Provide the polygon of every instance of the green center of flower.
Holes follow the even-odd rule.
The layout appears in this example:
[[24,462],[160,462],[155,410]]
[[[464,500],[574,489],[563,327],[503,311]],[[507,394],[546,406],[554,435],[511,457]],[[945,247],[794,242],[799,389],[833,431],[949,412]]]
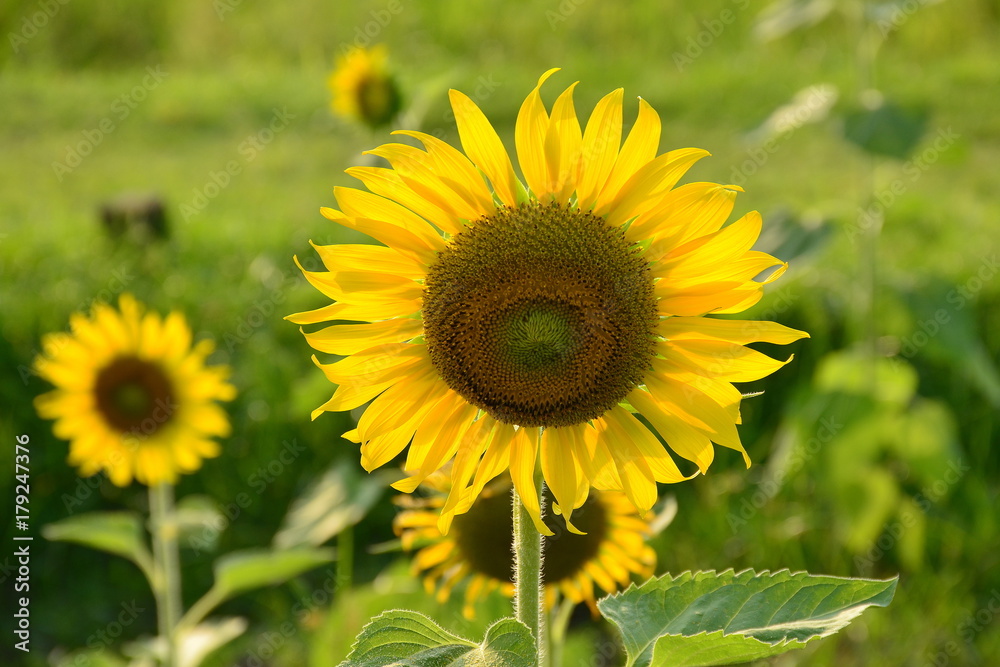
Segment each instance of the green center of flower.
[[451,389],[501,422],[529,427],[569,426],[595,419],[620,402],[639,384],[651,363],[657,313],[651,275],[639,247],[625,238],[623,230],[592,214],[566,206],[536,203],[498,209],[496,213],[475,221],[454,237],[427,272],[422,310],[430,359]]
[[399,93],[392,78],[383,76],[374,75],[363,78],[359,83],[356,90],[356,98],[360,114],[363,120],[373,127],[377,127],[390,121],[399,110],[401,102]]
[[[470,568],[476,572],[501,581],[512,581],[514,561],[511,546],[512,522],[512,495],[508,492],[499,491],[479,496],[469,512],[455,516],[451,536]],[[574,577],[582,571],[586,563],[595,558],[608,532],[608,514],[597,493],[592,493],[584,505],[573,512],[573,523],[586,535],[579,535],[568,532],[562,519],[550,513],[542,519],[555,535],[544,539],[543,582],[559,582]],[[547,488],[543,495],[547,506],[553,501]]]
[[140,429],[144,432],[151,432],[171,420],[174,415],[174,390],[170,380],[159,366],[137,357],[118,357],[98,373],[95,388],[97,408],[109,425],[122,432],[130,432]]
[[505,340],[508,359],[512,364],[528,371],[550,368],[567,358],[572,352],[575,341],[575,330],[572,312],[558,308],[559,304],[536,303],[524,306],[519,312],[513,313],[506,325],[502,336]]

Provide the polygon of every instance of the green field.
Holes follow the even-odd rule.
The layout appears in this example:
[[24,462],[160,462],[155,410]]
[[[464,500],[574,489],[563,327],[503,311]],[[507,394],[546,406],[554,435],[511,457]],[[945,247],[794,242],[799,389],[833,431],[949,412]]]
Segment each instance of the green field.
[[[0,9],[5,44],[0,51],[0,363],[0,440],[7,452],[19,433],[32,438],[31,530],[86,510],[146,509],[145,489],[81,481],[65,462],[66,446],[35,413],[30,400],[49,386],[28,371],[45,332],[65,330],[70,314],[127,290],[158,311],[182,310],[199,337],[216,339],[215,362],[231,364],[239,398],[226,406],[234,427],[223,454],[181,481],[179,496],[203,495],[229,516],[212,549],[182,551],[188,604],[212,584],[212,560],[222,552],[268,545],[291,503],[330,466],[345,461],[359,471],[357,447],[338,436],[353,426],[351,414],[308,416],[332,391],[295,326],[282,317],[327,303],[294,268],[293,254],[309,269],[319,262],[309,245],[364,241],[320,216],[320,206],[335,206],[332,187],[356,183],[342,171],[389,137],[332,116],[326,80],[337,54],[355,42],[384,42],[409,104],[403,121],[457,143],[446,90],[461,89],[478,101],[510,149],[518,107],[543,70],[562,67],[543,92],[546,102],[577,79],[576,108],[584,118],[608,90],[625,87],[626,127],[635,119],[635,95],[646,99],[664,119],[660,151],[694,145],[711,151],[685,178],[742,185],[735,215],[759,209],[766,224],[758,247],[790,262],[789,270],[748,315],[809,331],[812,338],[767,353],[796,361],[745,390],[767,392],[744,403],[741,435],[755,465],[746,471],[738,454],[720,448],[709,475],[659,491],[677,497],[678,517],[654,542],[658,572],[787,568],[841,576],[901,577],[892,606],[871,610],[836,636],[773,660],[774,665],[993,665],[1000,660],[1000,530],[995,514],[1000,488],[1000,195],[1000,6],[995,0],[786,2],[805,24],[783,24],[769,3],[730,0],[609,3],[580,0],[523,3],[395,0],[351,3],[142,2],[17,2]],[[337,665],[368,618],[393,605],[423,610],[466,636],[480,637],[491,620],[510,613],[504,598],[490,599],[474,622],[462,621],[458,599],[440,607],[408,573],[405,554],[369,548],[393,540],[390,492],[353,531],[354,585],[303,605],[331,576],[324,569],[226,603],[218,613],[247,617],[250,629],[207,661],[205,665]],[[157,632],[152,598],[136,567],[76,545],[36,538],[32,547],[32,652],[19,653],[6,631],[0,662],[19,665],[115,664],[125,643]],[[170,238],[149,244],[110,240],[100,223],[100,205],[123,192],[153,192],[166,203]],[[577,610],[565,665],[595,664],[591,647],[614,631]],[[4,526],[3,599],[16,599],[10,567],[14,526]],[[134,602],[140,609],[112,642],[94,638]],[[291,446],[294,460],[260,485],[254,475]],[[3,495],[13,497],[13,456],[0,456]],[[773,131],[774,111],[795,101],[789,126]],[[88,663],[71,657],[87,647],[101,654]],[[900,111],[872,112],[880,97]]]

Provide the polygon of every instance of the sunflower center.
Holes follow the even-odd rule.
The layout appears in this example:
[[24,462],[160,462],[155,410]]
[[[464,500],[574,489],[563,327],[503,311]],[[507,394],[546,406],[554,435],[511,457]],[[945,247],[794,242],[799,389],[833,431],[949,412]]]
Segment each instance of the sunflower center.
[[499,421],[524,426],[567,426],[592,420],[617,404],[639,383],[651,364],[657,311],[650,272],[638,246],[626,240],[623,230],[590,213],[557,204],[530,203],[503,209],[474,222],[453,238],[427,272],[423,305],[425,335],[431,360],[448,386]]
[[[511,493],[499,492],[489,496],[481,495],[467,513],[455,517],[453,527],[455,543],[472,570],[489,577],[503,581],[512,581],[514,562],[511,544],[512,524]],[[573,512],[573,523],[587,535],[579,535],[567,532],[563,520],[551,514],[542,518],[555,535],[544,539],[543,583],[558,582],[575,576],[582,571],[586,563],[596,557],[608,531],[607,511],[595,494],[591,494],[583,506]],[[546,488],[544,495],[546,505],[550,505],[553,499]]]
[[361,116],[372,125],[379,125],[389,121],[399,109],[400,102],[398,93],[392,80],[384,77],[372,75],[364,78],[359,82],[356,91],[356,97]]
[[95,393],[98,410],[109,424],[124,433],[139,428],[158,427],[172,418],[174,411],[174,390],[170,380],[159,366],[136,357],[119,357],[99,372],[96,382]]

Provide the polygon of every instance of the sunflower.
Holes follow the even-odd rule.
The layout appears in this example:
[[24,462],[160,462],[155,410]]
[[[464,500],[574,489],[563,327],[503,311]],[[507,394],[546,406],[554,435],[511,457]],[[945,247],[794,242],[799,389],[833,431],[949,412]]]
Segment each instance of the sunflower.
[[304,335],[315,350],[347,357],[329,365],[314,361],[337,388],[330,400],[313,412],[352,410],[372,401],[346,438],[361,445],[362,465],[372,471],[409,447],[404,467],[409,476],[393,485],[406,493],[452,459],[452,486],[438,525],[444,534],[456,514],[464,513],[489,481],[507,469],[538,530],[552,532],[541,519],[535,475],[537,464],[554,497],[553,506],[574,533],[573,512],[585,503],[590,489],[622,491],[640,512],[650,509],[657,496],[656,483],[687,480],[662,442],[704,474],[714,459],[713,442],[746,455],[737,432],[742,394],[731,383],[758,380],[786,364],[744,346],[759,341],[784,345],[808,335],[776,323],[715,318],[707,315],[741,312],[761,299],[763,285],[778,277],[788,265],[765,253],[751,250],[761,230],[761,216],[753,211],[724,227],[740,187],[698,182],[675,186],[689,168],[708,152],[690,147],[656,155],[660,133],[658,114],[640,98],[637,120],[622,144],[622,89],[601,98],[583,130],[577,120],[570,85],[547,113],[539,88],[556,70],[549,70],[520,106],[514,138],[524,182],[520,181],[497,134],[473,100],[456,90],[449,93],[464,154],[441,140],[421,132],[401,131],[425,148],[391,142],[371,151],[391,166],[347,169],[369,189],[334,188],[340,210],[322,208],[323,216],[385,244],[316,246],[328,271],[302,271],[310,283],[335,303],[287,318],[299,324],[349,320]]
[[[429,594],[437,588],[438,601],[444,602],[457,584],[467,581],[463,614],[472,619],[477,601],[497,589],[508,597],[514,597],[513,572],[513,554],[511,549],[512,517],[510,479],[505,476],[484,488],[468,512],[456,517],[447,536],[437,528],[438,511],[445,501],[441,495],[413,501],[407,496],[397,498],[397,503],[407,508],[394,518],[394,529],[408,551],[420,546],[413,560],[414,575],[423,574],[425,588]],[[641,519],[633,505],[624,494],[612,491],[593,491],[577,512],[577,525],[587,534],[579,535],[563,530],[550,515],[543,519],[554,535],[545,539],[543,577],[548,607],[554,604],[557,591],[576,603],[586,602],[596,617],[597,613],[594,584],[609,594],[629,585],[633,573],[645,579],[652,576],[656,560],[655,551],[644,542],[650,534],[651,512]]]
[[335,69],[327,82],[333,95],[332,108],[335,113],[344,117],[362,122],[374,128],[388,123],[401,108],[401,97],[395,81],[387,69],[388,54],[385,46],[380,44],[370,49],[357,47],[340,56]]
[[53,429],[56,436],[70,441],[69,464],[77,466],[82,477],[105,471],[115,485],[126,486],[134,479],[148,486],[176,482],[179,473],[189,473],[199,469],[202,459],[217,456],[220,450],[213,438],[229,435],[230,427],[226,414],[213,400],[232,400],[236,390],[225,381],[229,369],[220,366],[206,367],[204,361],[214,348],[210,340],[191,346],[192,334],[182,314],[173,312],[165,318],[148,312],[128,294],[120,296],[118,311],[106,304],[95,305],[90,317],[75,312],[70,319],[72,333],[47,334],[42,341],[43,352],[34,361],[35,372],[56,386],[55,390],[35,398],[35,407],[43,418],[55,420]]

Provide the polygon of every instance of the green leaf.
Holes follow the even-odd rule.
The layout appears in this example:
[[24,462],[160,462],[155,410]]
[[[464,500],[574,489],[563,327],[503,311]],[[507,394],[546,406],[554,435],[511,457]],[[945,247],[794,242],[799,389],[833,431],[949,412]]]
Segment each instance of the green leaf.
[[215,564],[215,584],[213,588],[225,599],[249,590],[266,586],[276,585],[333,560],[335,555],[332,549],[299,548],[282,551],[274,551],[266,549],[257,549],[234,552],[220,557]]
[[215,583],[209,591],[193,604],[179,622],[179,627],[186,631],[196,626],[217,606],[228,599],[248,590],[279,584],[334,559],[333,549],[298,548],[289,550],[277,551],[262,549],[245,550],[227,554],[216,560],[214,569]]
[[628,656],[627,667],[691,667],[728,664],[761,659],[801,647],[812,640],[833,634],[845,626],[869,606],[887,606],[894,595],[897,579],[884,581],[818,576],[803,572],[793,574],[786,570],[774,573],[748,570],[737,574],[730,570],[718,574],[714,572],[684,573],[675,578],[665,575],[599,601],[598,606],[603,615],[619,627]]
[[340,667],[379,667],[389,665],[417,667],[533,667],[535,662],[534,640],[527,626],[512,618],[501,619],[487,630],[484,642],[478,645],[470,641],[447,632],[423,614],[404,610],[391,610],[377,616],[362,630],[348,658]]
[[318,546],[338,534],[345,528],[357,524],[370,510],[381,497],[388,482],[379,475],[363,476],[356,472],[353,463],[345,461],[330,468],[294,503],[274,539],[274,545],[279,548],[287,548],[299,546]]
[[206,657],[218,648],[244,633],[248,625],[246,619],[238,617],[227,617],[204,622],[194,627],[183,630],[178,638],[179,648],[178,667],[199,667]]
[[62,520],[45,526],[42,531],[43,536],[48,540],[72,542],[127,558],[147,572],[151,564],[151,556],[145,544],[141,516],[132,512],[91,512]]
[[867,152],[901,159],[905,159],[918,144],[924,132],[927,120],[927,111],[920,109],[906,109],[878,97],[866,108],[857,109],[844,114],[844,137]]
[[181,546],[192,548],[198,552],[215,550],[222,528],[228,525],[228,520],[219,509],[215,501],[206,495],[189,495],[179,500],[176,507],[175,517],[178,533],[178,540]]

